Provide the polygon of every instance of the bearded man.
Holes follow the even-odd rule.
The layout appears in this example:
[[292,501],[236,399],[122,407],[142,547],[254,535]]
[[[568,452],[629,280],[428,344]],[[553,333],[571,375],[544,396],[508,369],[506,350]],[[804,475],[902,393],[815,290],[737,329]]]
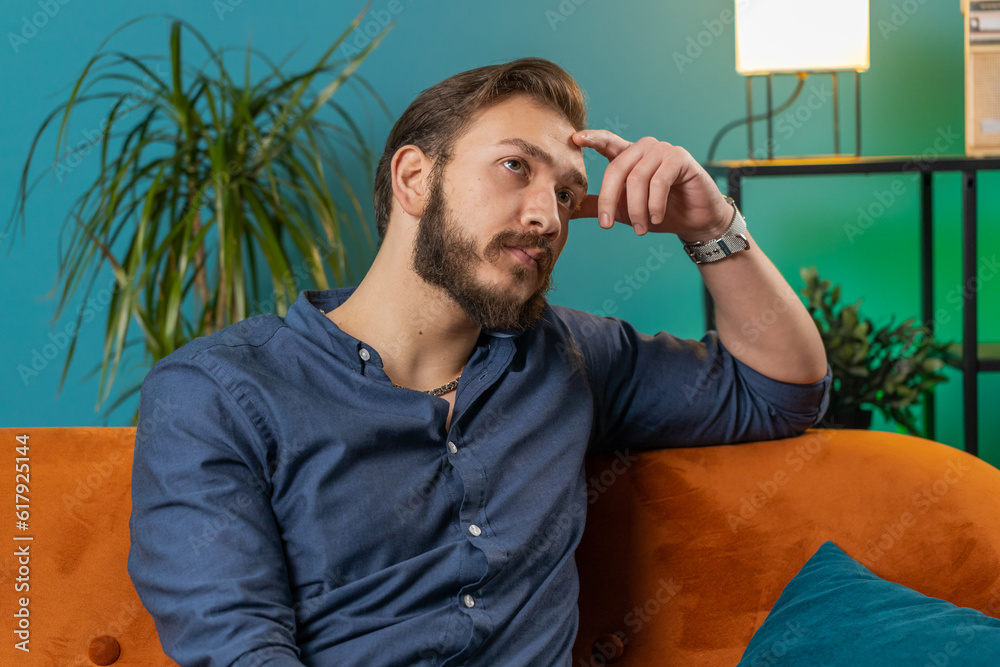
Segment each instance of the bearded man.
[[[260,314],[192,342],[156,363],[142,385],[132,484],[130,577],[157,627],[165,652],[181,665],[276,665],[569,665],[577,628],[578,577],[573,556],[583,530],[588,500],[583,461],[589,453],[613,453],[626,463],[642,449],[741,442],[798,435],[824,414],[831,377],[818,331],[794,292],[756,244],[734,205],[685,149],[648,137],[632,143],[608,131],[587,129],[582,93],[568,73],[547,60],[528,58],[459,73],[422,92],[393,126],[377,171],[373,199],[381,242],[376,259],[359,286],[301,292],[285,317]],[[571,219],[596,219],[602,228],[629,224],[638,236],[664,232],[680,237],[714,298],[717,327],[699,341],[639,333],[629,322],[547,303],[553,267],[566,246]],[[593,148],[609,160],[598,194],[589,194],[582,149]],[[740,328],[766,311],[773,324],[747,338]]]

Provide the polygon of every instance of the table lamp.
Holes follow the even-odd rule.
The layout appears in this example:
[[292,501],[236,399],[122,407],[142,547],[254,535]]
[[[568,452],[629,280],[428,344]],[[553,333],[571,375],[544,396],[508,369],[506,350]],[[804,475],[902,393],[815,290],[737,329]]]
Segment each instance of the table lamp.
[[[833,125],[835,154],[840,154],[839,98],[838,71],[854,71],[856,129],[855,155],[860,156],[861,145],[860,116],[860,72],[869,69],[869,0],[841,0],[834,2],[815,0],[736,0],[736,71],[746,76],[747,118],[748,134],[749,157],[753,160],[753,122],[766,118],[768,130],[767,157],[773,159],[773,120],[775,115],[790,107],[800,92],[807,77],[812,73],[830,73],[833,83]],[[773,107],[772,89],[773,77],[777,74],[793,74],[799,77],[798,87],[790,100],[777,109]],[[754,118],[752,98],[753,79],[758,76],[766,77],[767,113]]]

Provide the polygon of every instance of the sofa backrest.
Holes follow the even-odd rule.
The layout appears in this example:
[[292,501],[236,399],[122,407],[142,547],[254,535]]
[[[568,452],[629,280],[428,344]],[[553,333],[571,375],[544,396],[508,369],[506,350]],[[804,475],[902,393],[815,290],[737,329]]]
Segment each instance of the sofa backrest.
[[[587,460],[590,491],[586,530],[576,556],[581,578],[580,629],[574,649],[573,667],[601,664],[592,653],[618,643],[619,665],[707,667],[735,664],[788,581],[825,540],[832,540],[878,575],[932,596],[1000,617],[1000,470],[959,450],[922,439],[881,432],[812,430],[797,438],[739,445],[629,452]],[[131,468],[135,428],[0,428],[8,463],[0,479],[0,497],[14,502],[8,548],[0,556],[0,581],[8,626],[23,636],[0,644],[0,665],[155,667],[176,664],[163,654],[152,618],[143,608],[127,574]]]
[[787,584],[824,541],[831,540],[875,574],[923,593],[1000,618],[1000,470],[977,458],[946,445],[901,434],[872,431],[816,429],[795,438],[735,445],[656,450],[620,457],[604,456],[586,461],[590,492],[586,529],[575,555],[581,575],[580,627],[574,651],[574,667],[600,664],[592,654],[616,651],[622,655],[616,665],[671,667],[729,667],[735,665]]

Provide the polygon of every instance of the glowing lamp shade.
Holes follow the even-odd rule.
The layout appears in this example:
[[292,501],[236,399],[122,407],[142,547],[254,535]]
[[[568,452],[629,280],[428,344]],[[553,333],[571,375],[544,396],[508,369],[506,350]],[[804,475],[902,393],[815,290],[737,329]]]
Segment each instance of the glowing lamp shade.
[[768,73],[848,70],[863,71],[869,69],[869,0],[736,0],[736,69],[741,74],[747,75]]

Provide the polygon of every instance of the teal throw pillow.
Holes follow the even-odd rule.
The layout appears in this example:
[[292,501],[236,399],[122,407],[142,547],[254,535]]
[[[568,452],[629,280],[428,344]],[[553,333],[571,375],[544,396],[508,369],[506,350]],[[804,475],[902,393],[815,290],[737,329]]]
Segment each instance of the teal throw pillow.
[[791,666],[896,667],[1000,667],[1000,621],[973,609],[959,607],[947,601],[929,597],[899,584],[883,580],[848,555],[831,541],[826,541],[787,585],[762,625],[754,635],[737,667]]

